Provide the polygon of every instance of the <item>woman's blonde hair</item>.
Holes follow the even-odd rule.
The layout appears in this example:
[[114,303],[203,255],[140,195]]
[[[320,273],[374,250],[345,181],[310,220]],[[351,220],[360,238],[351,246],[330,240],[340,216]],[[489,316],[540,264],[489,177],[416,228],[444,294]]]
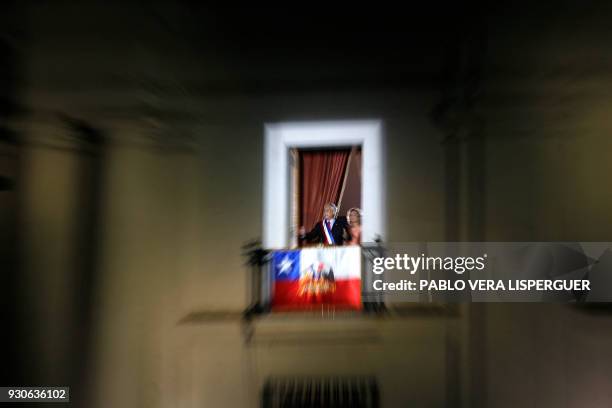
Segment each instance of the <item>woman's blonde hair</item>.
[[353,211],[357,213],[358,215],[359,220],[359,224],[361,224],[362,213],[361,209],[355,207],[348,209],[347,213],[346,218],[347,216],[347,221],[351,222],[350,221],[350,215]]

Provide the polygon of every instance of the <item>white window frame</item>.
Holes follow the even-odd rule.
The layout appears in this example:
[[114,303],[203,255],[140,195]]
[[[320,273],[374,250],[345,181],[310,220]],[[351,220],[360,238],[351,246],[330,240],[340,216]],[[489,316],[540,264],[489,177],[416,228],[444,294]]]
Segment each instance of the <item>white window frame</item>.
[[264,158],[263,225],[262,242],[263,248],[274,249],[287,248],[290,244],[291,238],[291,180],[289,166],[289,149],[296,148],[362,146],[362,180],[361,199],[363,215],[362,224],[362,241],[371,243],[376,237],[385,238],[385,187],[384,183],[385,163],[383,155],[383,128],[381,120],[348,121],[296,122],[273,123],[265,125]]

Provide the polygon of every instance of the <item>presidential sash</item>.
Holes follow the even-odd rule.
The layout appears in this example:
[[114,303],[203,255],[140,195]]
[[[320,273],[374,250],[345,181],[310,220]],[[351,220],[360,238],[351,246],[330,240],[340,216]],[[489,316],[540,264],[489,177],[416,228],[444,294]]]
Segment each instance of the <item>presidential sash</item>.
[[335,242],[330,228],[328,228],[328,225],[325,219],[322,222],[323,231],[325,236],[326,245],[335,245]]

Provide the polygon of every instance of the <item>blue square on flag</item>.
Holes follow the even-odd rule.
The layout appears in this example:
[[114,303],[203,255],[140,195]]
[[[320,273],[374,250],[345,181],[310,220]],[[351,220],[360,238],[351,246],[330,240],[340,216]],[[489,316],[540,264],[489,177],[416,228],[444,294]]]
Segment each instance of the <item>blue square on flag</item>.
[[273,254],[273,267],[275,280],[298,280],[300,276],[300,250],[296,250],[292,251],[278,251]]

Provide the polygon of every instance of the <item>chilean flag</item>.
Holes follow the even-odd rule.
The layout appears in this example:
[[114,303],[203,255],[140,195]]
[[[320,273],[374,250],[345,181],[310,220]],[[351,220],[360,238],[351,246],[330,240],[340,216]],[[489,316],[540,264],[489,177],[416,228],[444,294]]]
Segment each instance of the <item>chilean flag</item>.
[[299,250],[290,250],[274,251],[272,261],[272,266],[274,280],[272,302],[273,311],[288,310],[309,309],[321,305],[331,305],[338,308],[361,309],[361,249],[357,246],[339,247],[307,248]]

